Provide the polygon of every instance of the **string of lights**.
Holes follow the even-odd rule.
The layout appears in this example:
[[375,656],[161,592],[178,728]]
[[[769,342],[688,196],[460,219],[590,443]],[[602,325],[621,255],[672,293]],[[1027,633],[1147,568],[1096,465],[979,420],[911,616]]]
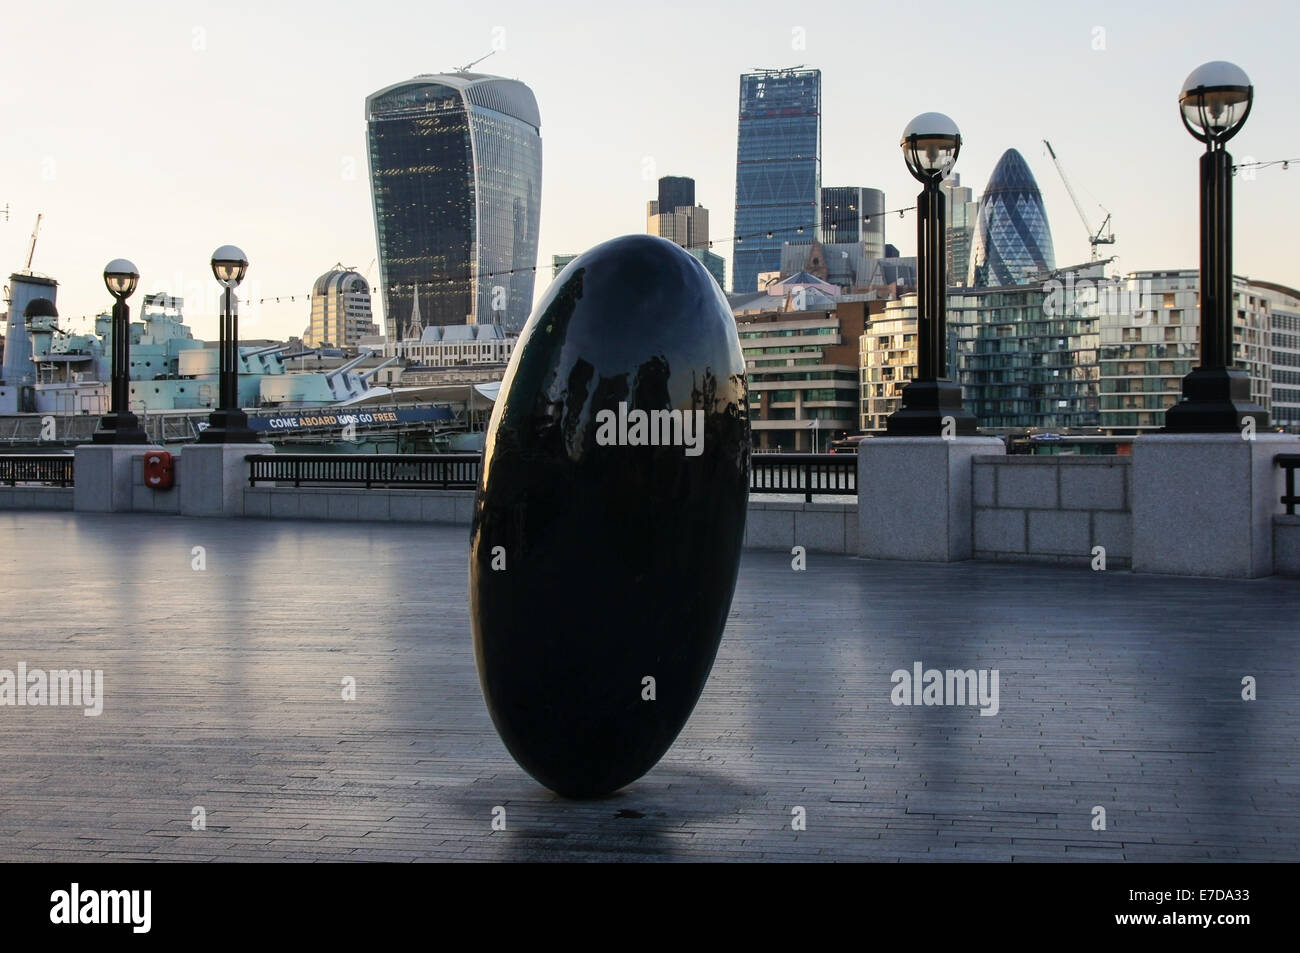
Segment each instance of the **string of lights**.
[[[742,244],[747,239],[772,238],[779,234],[792,233],[799,235],[821,227],[821,221],[808,224],[792,226],[780,229],[772,229],[745,235],[737,235],[732,238],[711,240],[707,247],[711,249],[716,246]],[[296,303],[300,299],[308,303],[315,297],[312,293],[300,294],[278,295],[265,294],[256,298],[243,298],[240,302],[246,306],[271,304]],[[909,212],[916,211],[916,205],[862,215],[862,224],[869,224],[872,218],[882,218],[895,214],[902,218]],[[475,279],[433,276],[419,285],[426,287],[432,285],[453,286],[469,283]],[[481,274],[479,279],[487,279],[527,272],[536,273],[544,265]],[[79,320],[93,323],[94,316],[84,315]]]
[[1239,171],[1245,169],[1258,170],[1280,165],[1283,170],[1287,170],[1292,162],[1300,162],[1300,158],[1291,158],[1289,159],[1283,159],[1251,162],[1232,165],[1232,171],[1234,175]]
[[[709,249],[719,246],[742,244],[747,240],[762,238],[771,239],[779,234],[793,233],[801,235],[821,227],[821,221],[778,229],[772,229],[745,235],[737,235],[732,238],[711,240],[708,244]],[[243,304],[296,303],[298,297],[309,303],[314,295],[309,294],[273,295],[269,294],[254,298],[243,299]],[[451,277],[435,275],[419,283],[422,287],[467,285],[474,281],[474,277]],[[545,266],[534,266],[479,274],[478,281],[523,273],[536,273]],[[915,211],[915,205],[867,214],[862,217],[862,224],[869,224],[872,218],[880,218],[896,214],[902,219],[907,212]]]

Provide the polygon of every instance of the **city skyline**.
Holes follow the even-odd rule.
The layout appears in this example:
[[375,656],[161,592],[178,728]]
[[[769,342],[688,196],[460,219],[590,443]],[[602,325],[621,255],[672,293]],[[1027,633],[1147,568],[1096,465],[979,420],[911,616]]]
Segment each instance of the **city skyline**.
[[[1196,143],[1181,129],[1175,104],[1178,87],[1190,69],[1209,58],[1239,61],[1256,83],[1257,107],[1232,149],[1237,162],[1285,159],[1299,154],[1286,97],[1300,73],[1282,44],[1300,15],[1280,4],[1253,4],[1254,15],[1226,24],[1172,3],[1137,11],[1107,3],[1076,14],[1046,13],[1026,5],[987,24],[973,11],[946,7],[929,25],[934,61],[917,71],[907,44],[873,46],[864,72],[860,37],[817,19],[762,3],[736,28],[733,7],[692,11],[694,29],[682,40],[700,64],[688,77],[648,84],[639,78],[657,52],[647,11],[604,11],[576,3],[587,29],[578,56],[554,55],[572,41],[555,17],[507,3],[488,13],[402,11],[413,26],[377,56],[310,57],[306,49],[352,49],[299,3],[247,13],[237,31],[211,7],[184,10],[138,3],[139,17],[123,19],[81,3],[14,12],[15,31],[52,21],[62,32],[58,49],[16,48],[3,62],[6,111],[19,135],[1,160],[9,218],[0,222],[0,270],[22,267],[35,215],[45,214],[32,268],[59,280],[59,310],[70,321],[108,308],[99,273],[109,257],[128,256],[142,269],[141,291],[182,295],[197,336],[215,338],[217,289],[206,266],[212,247],[233,240],[251,256],[241,327],[249,337],[288,337],[306,324],[311,283],[333,261],[350,261],[378,284],[360,101],[367,93],[418,73],[446,70],[500,47],[479,69],[524,81],[536,91],[546,122],[547,170],[538,258],[587,248],[615,235],[639,232],[646,193],[661,175],[689,174],[697,180],[697,201],[714,210],[715,251],[730,260],[736,141],[735,94],[739,76],[757,66],[805,66],[823,71],[823,182],[853,182],[885,191],[891,207],[911,206],[916,191],[898,155],[897,136],[911,115],[934,108],[954,116],[966,139],[956,168],[972,186],[985,182],[1005,148],[1019,148],[1039,179],[1061,265],[1088,260],[1086,234],[1039,140],[1050,137],[1091,214],[1098,198],[1114,214],[1118,271],[1196,266]],[[1236,272],[1293,285],[1300,283],[1281,229],[1300,211],[1300,183],[1278,166],[1236,179]],[[130,124],[86,106],[84,89],[91,73],[101,94],[138,103]],[[915,249],[911,215],[890,225],[890,238],[906,256]],[[87,66],[101,47],[115,50],[114,74],[100,77]],[[573,97],[573,84],[601,69],[616,80]],[[1018,56],[975,60],[1011,35]],[[1160,27],[1177,10],[1178,36]],[[623,113],[618,122],[602,121],[615,105]],[[256,305],[262,296],[297,299]]]

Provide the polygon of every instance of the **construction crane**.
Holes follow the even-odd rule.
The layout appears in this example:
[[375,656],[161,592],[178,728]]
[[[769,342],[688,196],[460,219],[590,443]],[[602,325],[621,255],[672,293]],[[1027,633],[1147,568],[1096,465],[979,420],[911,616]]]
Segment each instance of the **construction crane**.
[[34,227],[31,237],[28,256],[26,262],[26,270],[30,271],[32,266],[39,228],[43,215],[39,212]]
[[1109,227],[1112,215],[1098,203],[1102,211],[1106,213],[1105,218],[1098,229],[1094,231],[1081,203],[1069,181],[1061,164],[1049,141],[1043,141],[1068,193],[1072,200],[1088,234],[1091,248],[1091,261],[1098,261],[1101,256],[1097,246],[1114,244],[1116,240]]
[[456,68],[453,72],[460,73],[465,73],[475,66],[495,53],[497,51],[494,49],[487,54],[464,66]]

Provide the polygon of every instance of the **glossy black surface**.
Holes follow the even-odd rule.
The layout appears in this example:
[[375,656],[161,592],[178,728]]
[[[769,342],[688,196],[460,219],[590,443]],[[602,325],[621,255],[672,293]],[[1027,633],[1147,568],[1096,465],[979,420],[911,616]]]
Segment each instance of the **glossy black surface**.
[[1232,183],[1233,168],[1231,155],[1221,148],[1206,151],[1200,159],[1200,353],[1198,365],[1182,379],[1182,399],[1165,411],[1165,431],[1172,433],[1241,433],[1245,419],[1252,418],[1257,431],[1269,427],[1270,413],[1252,400],[1250,378],[1244,370],[1234,366]]
[[[569,797],[592,797],[611,792],[646,773],[668,749],[691,713],[708,676],[730,607],[744,532],[750,450],[743,359],[731,311],[716,283],[700,263],[669,241],[649,236],[629,236],[606,242],[575,259],[551,286],[528,321],[500,390],[489,429],[473,524],[470,557],[470,612],[481,687],[498,732],[519,764],[546,787]],[[599,412],[617,410],[621,401],[633,410],[703,411],[703,438],[698,456],[687,455],[685,446],[602,445],[597,439]],[[655,701],[643,700],[645,677],[655,679]]]

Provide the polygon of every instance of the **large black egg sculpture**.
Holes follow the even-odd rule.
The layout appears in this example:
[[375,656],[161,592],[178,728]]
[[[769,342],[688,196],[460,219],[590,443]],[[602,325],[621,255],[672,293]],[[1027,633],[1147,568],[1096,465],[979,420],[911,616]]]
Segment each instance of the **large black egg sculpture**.
[[743,538],[750,466],[750,440],[743,358],[731,309],[713,278],[697,260],[664,238],[637,235],[610,240],[575,258],[548,289],[521,333],[492,413],[474,512],[469,570],[470,614],[480,683],[494,724],[510,753],[531,776],[561,795],[578,798],[610,793],[646,773],[673,743],[702,692],[717,651],[733,595]]

